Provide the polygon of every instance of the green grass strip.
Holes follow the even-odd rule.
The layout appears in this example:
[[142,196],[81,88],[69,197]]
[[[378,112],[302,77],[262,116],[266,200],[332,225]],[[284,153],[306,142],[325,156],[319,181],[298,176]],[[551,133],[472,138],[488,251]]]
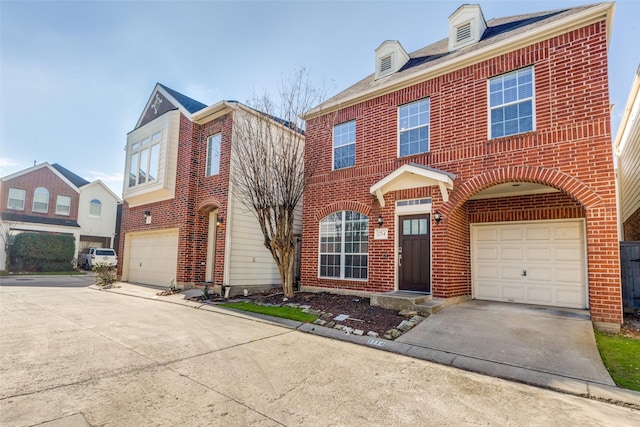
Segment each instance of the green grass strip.
[[250,312],[262,314],[308,323],[314,322],[318,317],[318,316],[303,312],[302,310],[297,308],[284,306],[263,306],[245,302],[239,302],[235,303],[228,303],[218,304],[219,306]]
[[620,387],[636,391],[640,391],[640,340],[629,338],[623,336],[604,333],[596,331],[595,335],[599,351],[606,367],[615,383]]

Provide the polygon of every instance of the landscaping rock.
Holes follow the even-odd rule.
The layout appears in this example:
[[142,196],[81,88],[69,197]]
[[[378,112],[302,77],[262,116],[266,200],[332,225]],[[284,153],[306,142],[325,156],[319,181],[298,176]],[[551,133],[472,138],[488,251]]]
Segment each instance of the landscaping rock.
[[364,331],[359,329],[355,329],[353,332],[354,335],[362,336],[364,335]]
[[398,314],[401,316],[408,317],[412,317],[417,315],[418,314],[416,310],[408,309],[403,309],[405,310],[401,310]]

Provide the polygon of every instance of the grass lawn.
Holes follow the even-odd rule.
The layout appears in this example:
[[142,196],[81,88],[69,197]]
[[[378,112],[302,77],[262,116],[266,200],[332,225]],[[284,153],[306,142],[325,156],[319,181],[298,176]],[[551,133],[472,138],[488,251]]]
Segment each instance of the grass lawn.
[[626,337],[619,335],[608,334],[596,331],[595,335],[599,351],[603,361],[611,376],[615,383],[620,387],[636,391],[640,391],[640,340]]
[[301,309],[290,307],[268,306],[263,306],[245,302],[239,302],[235,303],[229,303],[217,304],[220,306],[250,312],[263,314],[271,316],[293,320],[308,323],[314,322],[318,317],[318,316],[303,312]]

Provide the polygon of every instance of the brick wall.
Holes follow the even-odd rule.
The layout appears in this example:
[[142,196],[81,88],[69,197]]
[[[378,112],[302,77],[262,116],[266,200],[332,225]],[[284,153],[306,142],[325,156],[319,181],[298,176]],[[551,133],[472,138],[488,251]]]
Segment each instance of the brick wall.
[[[130,208],[126,202],[123,204],[122,223],[122,234],[140,231],[154,231],[179,227],[178,249],[177,284],[191,286],[205,281],[209,222],[209,212],[218,208],[218,215],[226,219],[227,209],[232,120],[231,113],[212,121],[201,125],[193,123],[183,115],[180,116],[179,143],[175,198],[169,200]],[[220,170],[218,175],[205,178],[207,138],[222,131]],[[218,228],[216,235],[216,247],[214,284],[221,284],[223,280],[225,237],[225,225]],[[152,211],[152,224],[146,224],[144,214],[146,210]],[[124,254],[124,239],[121,239],[119,251]],[[122,266],[118,265],[120,275]]]
[[640,209],[638,209],[624,222],[623,227],[623,240],[628,241],[640,241]]
[[[449,203],[443,203],[438,189],[433,190],[433,210],[440,210],[444,216],[443,222],[432,228],[432,288],[435,296],[450,297],[470,294],[469,222],[484,221],[585,217],[587,222],[590,306],[594,321],[619,323],[621,318],[617,237],[615,230],[616,207],[609,110],[605,21],[603,21],[406,88],[309,120],[306,133],[306,162],[314,171],[304,199],[302,261],[302,285],[373,291],[393,290],[395,286],[393,207],[397,198],[416,196],[385,194],[386,206],[383,210],[369,192],[369,187],[403,164],[415,162],[457,174]],[[319,221],[327,212],[327,205],[338,211],[350,202],[358,202],[370,209],[370,229],[381,212],[389,229],[389,240],[383,241],[370,240],[370,276],[367,282],[325,280],[317,278]],[[534,68],[536,131],[497,139],[488,140],[487,79],[532,64]],[[397,159],[397,106],[425,97],[431,98],[430,152]],[[473,194],[497,184],[514,181],[539,183],[559,189],[562,193],[511,200],[517,205],[506,207],[500,205],[509,201],[467,202]],[[356,166],[332,172],[332,124],[356,119]]]
[[[48,217],[78,221],[78,212],[79,194],[55,173],[45,166],[33,171],[3,182],[0,193],[0,201],[1,211],[7,211],[9,188],[21,189],[26,191],[24,211],[8,210],[10,212],[41,217]],[[48,213],[32,212],[34,192],[37,187],[46,188],[49,192],[49,200]],[[71,197],[71,206],[70,215],[59,215],[55,213],[57,198],[58,195]]]

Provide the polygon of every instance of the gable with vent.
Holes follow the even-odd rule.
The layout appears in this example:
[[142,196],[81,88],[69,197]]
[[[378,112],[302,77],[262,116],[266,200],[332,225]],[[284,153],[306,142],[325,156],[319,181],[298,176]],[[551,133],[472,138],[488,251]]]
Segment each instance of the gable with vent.
[[448,46],[450,52],[480,41],[487,27],[481,9],[479,5],[463,5],[456,10],[449,18],[449,42]]

